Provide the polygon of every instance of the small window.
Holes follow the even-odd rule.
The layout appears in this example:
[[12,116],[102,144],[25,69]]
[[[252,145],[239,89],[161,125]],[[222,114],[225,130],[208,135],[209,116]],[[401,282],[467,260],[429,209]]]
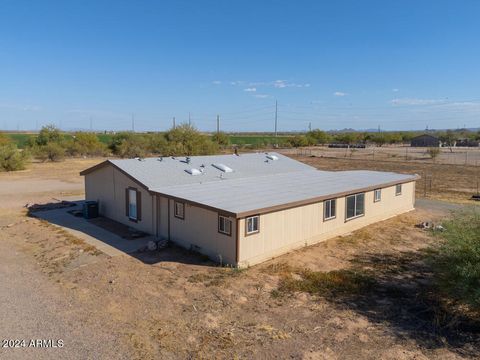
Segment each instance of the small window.
[[248,235],[259,232],[259,217],[258,215],[256,216],[248,217],[246,220],[246,234]]
[[374,190],[374,202],[377,202],[381,201],[381,189],[378,189]]
[[346,197],[346,220],[350,219],[364,215],[365,195],[364,193],[360,193],[362,194],[357,194],[349,196]]
[[336,199],[330,199],[332,200],[328,200],[324,201],[324,220],[334,219],[336,216]]
[[218,231],[223,234],[225,234],[231,236],[232,226],[232,221],[227,217],[219,215],[218,220]]
[[137,193],[136,189],[128,189],[128,217],[133,220],[137,220],[138,219],[137,204]]
[[397,184],[396,187],[395,191],[395,195],[397,196],[402,194],[402,184]]
[[184,219],[185,215],[184,213],[185,211],[185,205],[184,203],[175,201],[174,204],[174,215],[175,217],[180,219]]

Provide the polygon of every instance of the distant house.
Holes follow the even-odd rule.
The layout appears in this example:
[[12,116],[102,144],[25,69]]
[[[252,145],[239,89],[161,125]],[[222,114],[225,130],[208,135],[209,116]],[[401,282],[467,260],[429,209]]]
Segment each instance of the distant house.
[[313,244],[360,228],[366,225],[412,210],[415,202],[415,182],[419,176],[375,171],[322,171],[277,153],[251,153],[253,154],[206,156],[149,158],[145,159],[108,160],[81,172],[85,179],[86,200],[98,201],[100,214],[132,227],[204,254],[217,261],[235,266],[246,266],[258,263],[300,247]]
[[455,144],[456,147],[479,147],[479,142],[478,140],[466,139],[458,139]]
[[411,139],[411,147],[438,147],[440,146],[440,142],[439,138],[436,137],[431,135],[425,134],[414,137],[414,138]]

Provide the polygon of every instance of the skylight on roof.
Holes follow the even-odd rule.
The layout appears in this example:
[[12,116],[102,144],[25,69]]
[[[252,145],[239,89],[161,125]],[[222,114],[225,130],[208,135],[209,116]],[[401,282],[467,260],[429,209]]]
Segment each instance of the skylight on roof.
[[278,156],[274,155],[267,155],[267,157],[266,155],[267,159],[274,161],[278,160],[279,159]]
[[191,175],[194,176],[202,174],[203,173],[199,170],[195,168],[190,168],[192,169],[186,169],[185,171]]
[[213,163],[212,166],[226,173],[234,172],[232,171],[234,170],[224,164],[220,163]]

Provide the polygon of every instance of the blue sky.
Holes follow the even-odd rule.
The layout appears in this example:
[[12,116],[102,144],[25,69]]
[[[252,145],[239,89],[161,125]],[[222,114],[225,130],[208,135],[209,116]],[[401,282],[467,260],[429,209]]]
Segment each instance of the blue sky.
[[312,128],[331,129],[351,128],[414,129],[472,127],[480,127],[480,2],[475,0],[333,1],[201,1],[79,1],[40,1],[0,0],[0,129],[32,129],[52,122],[65,129],[92,128],[99,130],[130,129],[133,113],[136,130],[164,130],[170,127],[174,115],[177,122],[188,121],[189,111],[193,123],[202,130],[215,130],[215,116],[220,113],[222,129],[228,131],[273,131],[275,100],[278,100],[278,130],[306,130],[311,122]]

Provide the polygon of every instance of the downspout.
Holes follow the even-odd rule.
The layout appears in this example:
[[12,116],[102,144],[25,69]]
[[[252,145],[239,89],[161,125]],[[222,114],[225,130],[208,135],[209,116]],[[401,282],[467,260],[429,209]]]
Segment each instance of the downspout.
[[171,239],[170,221],[170,216],[171,218],[170,214],[171,210],[170,212],[170,198],[167,199],[168,210],[167,215],[168,213],[168,241],[172,240]]
[[236,240],[235,238],[236,244],[236,266],[238,267],[240,256],[239,242],[240,232],[240,219],[237,218],[236,221]]

